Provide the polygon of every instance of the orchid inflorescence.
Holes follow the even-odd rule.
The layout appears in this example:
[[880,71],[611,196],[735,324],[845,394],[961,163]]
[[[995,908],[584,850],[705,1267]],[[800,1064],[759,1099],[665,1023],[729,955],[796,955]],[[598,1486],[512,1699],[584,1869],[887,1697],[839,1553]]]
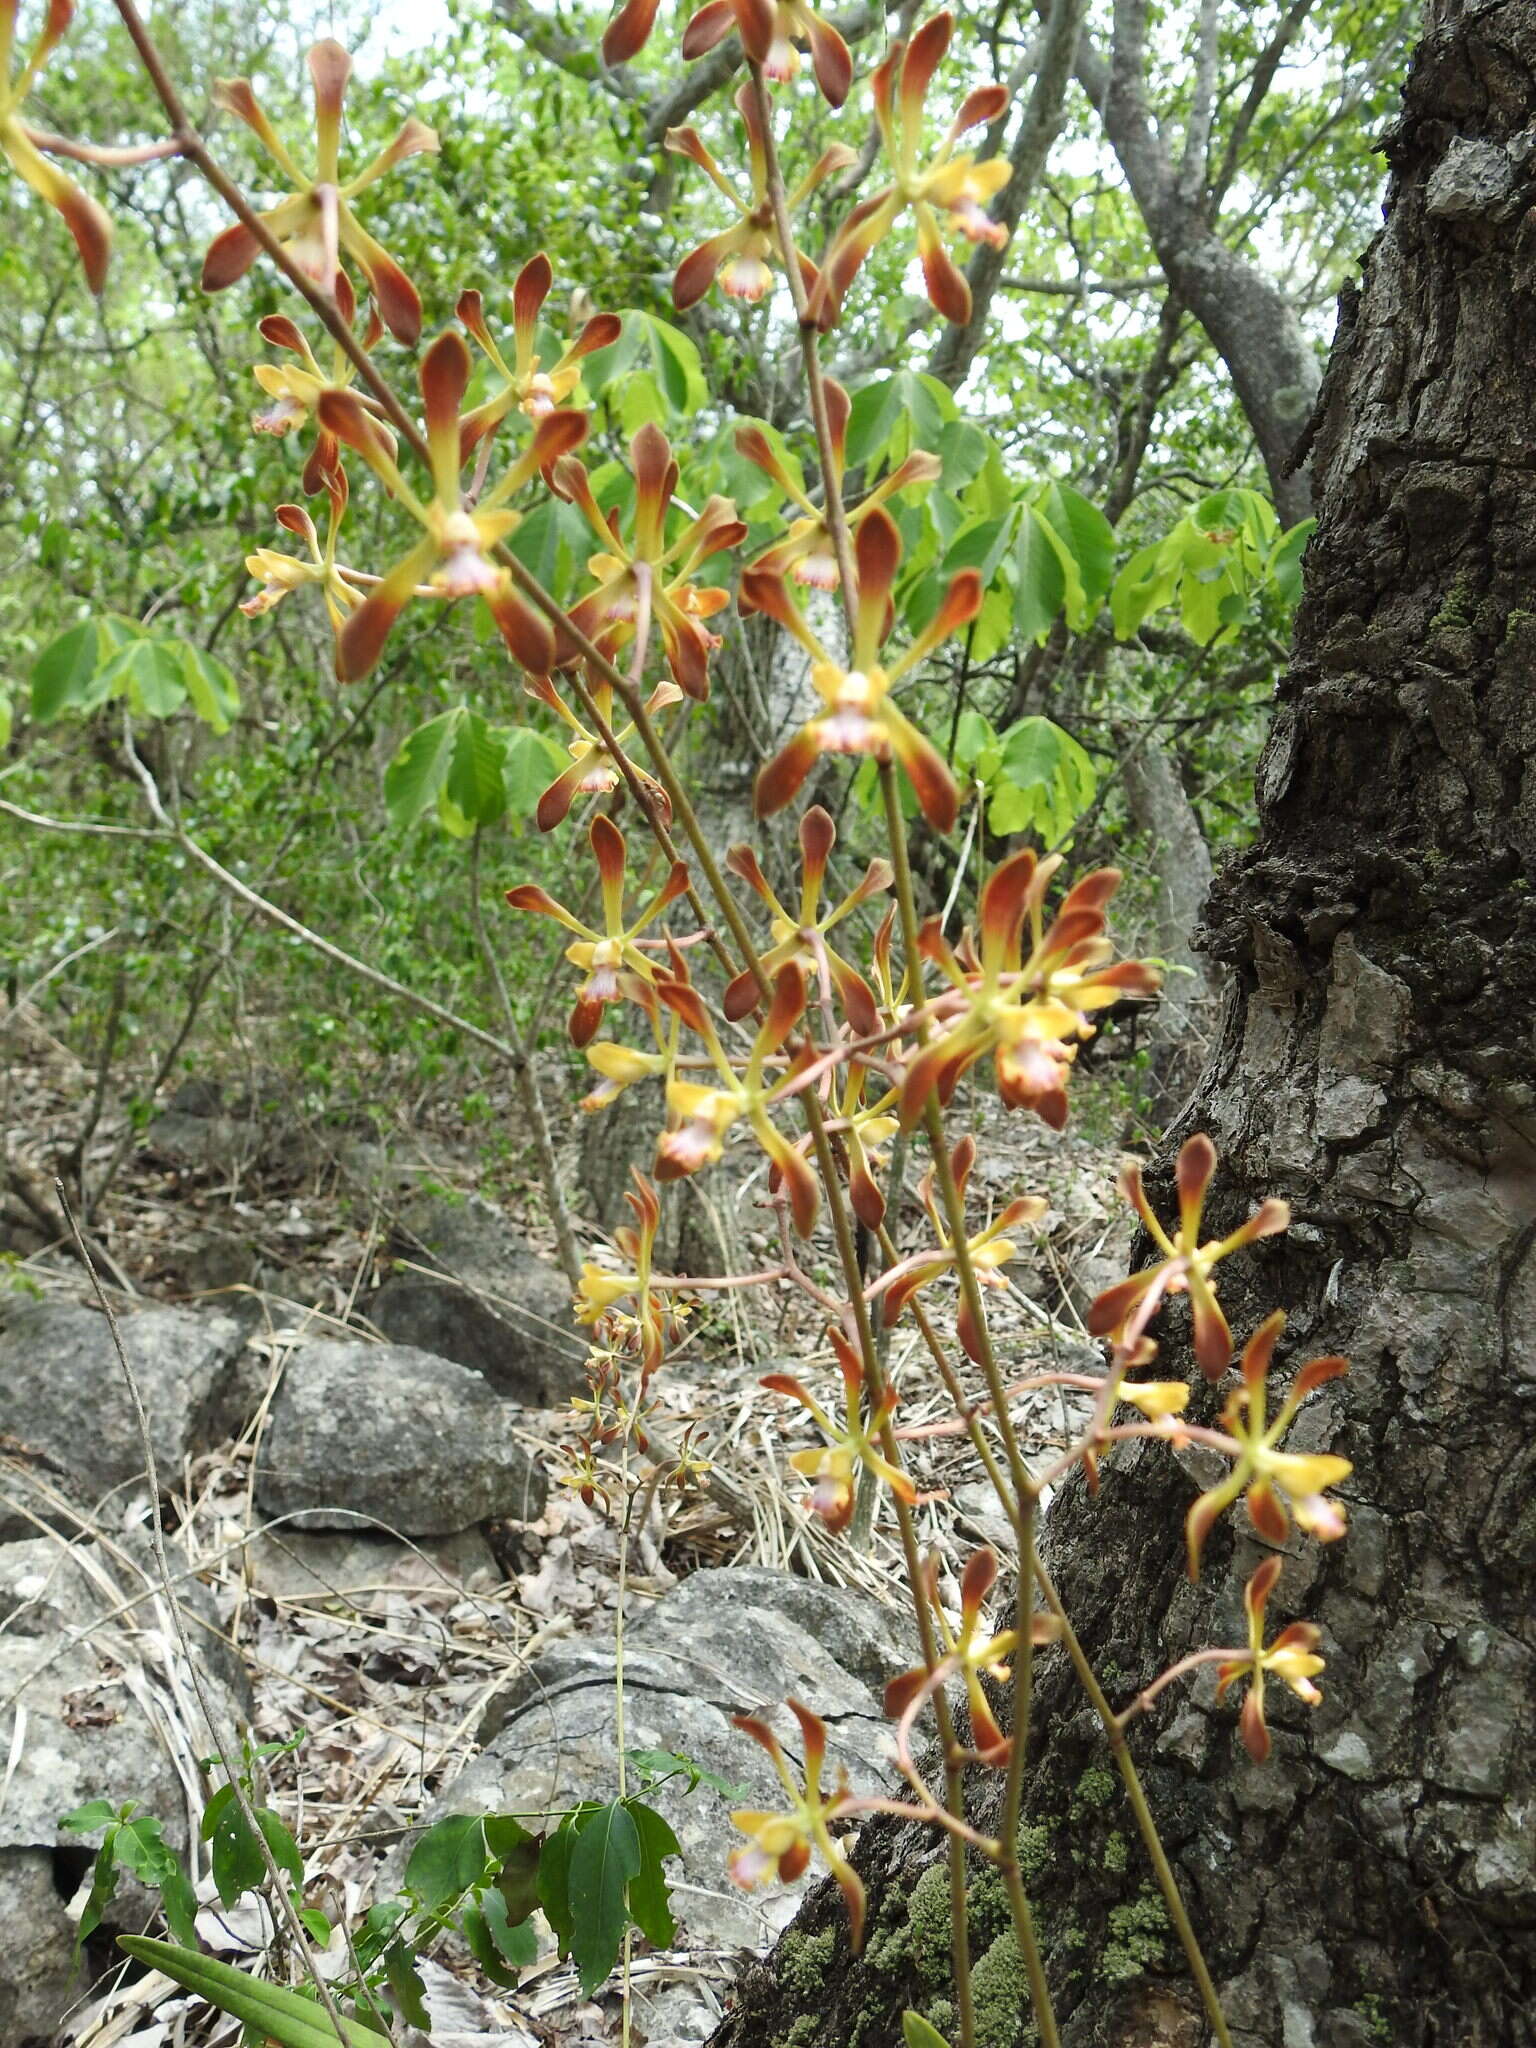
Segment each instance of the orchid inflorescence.
[[[889,1512],[901,1528],[925,1660],[887,1689],[907,1804],[823,1784],[826,1727],[797,1700],[803,1778],[762,1715],[737,1723],[766,1750],[786,1797],[781,1810],[738,1812],[737,1883],[797,1877],[818,1854],[845,1893],[857,1940],[864,1904],[842,1831],[872,1810],[917,1814],[1017,1874],[1011,1840],[985,1837],[925,1779],[910,1742],[918,1714],[933,1712],[949,1780],[968,1765],[1005,1774],[1015,1822],[1025,1737],[998,1721],[993,1692],[1072,1632],[1033,1548],[1044,1489],[1077,1474],[1094,1487],[1111,1446],[1126,1439],[1211,1453],[1221,1468],[1187,1510],[1191,1578],[1217,1522],[1242,1500],[1253,1539],[1277,1552],[1296,1528],[1325,1543],[1344,1534],[1342,1455],[1284,1447],[1304,1402],[1347,1368],[1331,1355],[1305,1363],[1273,1406],[1268,1385],[1286,1318],[1260,1322],[1215,1422],[1195,1419],[1186,1377],[1148,1378],[1159,1317],[1187,1298],[1195,1362],[1210,1386],[1228,1376],[1235,1340],[1219,1297],[1230,1259],[1289,1227],[1286,1203],[1269,1199],[1210,1235],[1203,1219],[1218,1167],[1210,1139],[1191,1136],[1175,1163],[1176,1224],[1165,1225],[1132,1163],[1119,1182],[1154,1256],[1091,1303],[1086,1328],[1107,1350],[1102,1373],[1043,1371],[1009,1385],[987,1311],[1026,1232],[1049,1227],[1047,1202],[1019,1193],[984,1214],[972,1193],[976,1141],[944,1136],[943,1110],[990,1069],[1001,1107],[1065,1127],[1076,1054],[1111,1007],[1157,994],[1157,964],[1115,957],[1106,926],[1120,872],[1098,867],[1052,898],[1062,859],[1023,848],[996,862],[980,890],[976,933],[918,917],[900,798],[904,787],[934,835],[953,830],[961,797],[949,764],[912,714],[910,687],[940,644],[976,619],[985,594],[977,569],[960,568],[910,635],[896,625],[904,499],[933,488],[942,464],[918,448],[848,505],[849,394],[820,372],[816,334],[835,325],[868,256],[910,211],[929,299],[949,321],[969,320],[972,294],[944,236],[1001,248],[1008,230],[988,210],[1008,182],[1009,163],[958,147],[1007,113],[1005,85],[975,87],[931,147],[926,108],[954,26],[942,12],[890,47],[870,81],[888,182],[853,206],[814,262],[788,225],[856,153],[828,146],[795,191],[783,188],[768,84],[793,81],[804,45],[825,101],[841,107],[853,85],[849,48],[806,0],[706,0],[683,31],[687,61],[738,34],[752,74],[736,101],[748,142],[746,198],[692,127],[670,130],[667,146],[699,167],[738,216],[681,260],[673,294],[689,307],[714,284],[747,307],[789,284],[809,367],[820,470],[819,496],[756,426],[736,443],[791,507],[782,535],[731,572],[749,528],[725,496],[685,503],[677,453],[654,424],[633,433],[624,462],[587,470],[583,374],[624,328],[599,312],[552,355],[540,323],[555,280],[542,252],[525,262],[511,287],[509,345],[497,296],[469,288],[419,358],[420,429],[376,366],[384,335],[414,346],[423,326],[419,291],[358,218],[355,204],[402,160],[437,149],[436,135],[413,116],[371,163],[344,177],[339,154],[349,56],[329,39],[308,53],[316,118],[312,152],[290,150],[245,79],[220,83],[216,102],[253,130],[285,191],[218,234],[203,263],[207,289],[231,286],[266,252],[322,313],[330,359],[287,313],[263,318],[257,432],[304,441],[300,494],[325,499],[325,538],[303,503],[278,504],[276,521],[305,551],[253,550],[252,617],[315,585],[334,631],[339,678],[371,674],[407,605],[482,601],[523,679],[523,695],[561,723],[571,760],[536,803],[536,825],[550,833],[582,806],[599,908],[574,910],[533,881],[507,891],[511,908],[563,926],[574,980],[568,1035],[598,1077],[582,1108],[600,1115],[631,1087],[654,1088],[663,1104],[648,1173],[634,1172],[630,1224],[581,1269],[575,1308],[594,1345],[566,1481],[587,1501],[610,1501],[628,1451],[649,1452],[659,1378],[709,1290],[754,1284],[799,1291],[823,1319],[839,1392],[830,1402],[793,1372],[762,1379],[806,1415],[820,1441],[791,1453],[816,1541],[851,1535]],[[808,657],[809,715],[756,775],[755,816],[770,819],[850,759],[869,766],[884,794],[890,851],[837,876],[838,827],[818,802],[798,820],[799,888],[781,886],[755,846],[737,845],[716,865],[657,722],[703,705],[732,602],[777,624]],[[914,1483],[882,1343],[909,1309],[1019,1540],[1013,1625],[988,1618],[999,1562],[990,1547],[971,1557],[948,1604],[936,1560],[917,1563]],[[757,1154],[783,1257],[760,1274],[686,1277],[657,1269],[665,1189],[714,1167],[737,1144]],[[1314,1705],[1321,1635],[1301,1621],[1264,1640],[1282,1563],[1271,1553],[1248,1578],[1246,1645],[1195,1651],[1148,1684],[1118,1719],[1122,1725],[1188,1669],[1216,1663],[1218,1696],[1245,1683],[1240,1732],[1251,1755],[1267,1756],[1266,1677]],[[73,232],[94,290],[106,271],[106,216],[46,160],[51,140],[18,111],[71,18],[70,0],[52,0],[29,56],[12,63],[18,0],[0,0],[0,151]],[[573,602],[563,610],[505,547],[540,493],[596,541]],[[1021,1457],[1010,1408],[1020,1391],[1055,1386],[1089,1393],[1092,1418],[1043,1477]],[[410,543],[381,574],[345,561],[340,538],[359,463],[413,527]],[[603,39],[608,62],[627,62],[651,36],[657,0],[626,0]],[[661,864],[631,889],[628,838],[612,814],[630,800],[656,842]],[[895,1162],[920,1126],[929,1147],[914,1233]],[[668,1454],[668,1483],[692,1487],[710,1470],[691,1423]],[[826,1217],[844,1273],[841,1295],[801,1257]],[[695,869],[715,896],[723,926],[705,921]],[[835,591],[847,632],[815,609]],[[882,1252],[865,1270],[852,1225]]]

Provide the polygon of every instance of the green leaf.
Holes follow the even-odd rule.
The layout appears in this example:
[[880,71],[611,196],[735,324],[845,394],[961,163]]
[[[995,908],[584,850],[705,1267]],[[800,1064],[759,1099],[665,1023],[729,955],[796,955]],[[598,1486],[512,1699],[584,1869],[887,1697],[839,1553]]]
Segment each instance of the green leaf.
[[538,1902],[557,1941],[559,1952],[562,1958],[569,1952],[574,1926],[569,1884],[571,1863],[577,1832],[568,1821],[545,1841],[541,1853],[538,1875]]
[[503,776],[505,742],[476,712],[461,710],[440,796],[445,796],[472,827],[493,824],[506,809],[506,792]]
[[546,786],[565,768],[571,765],[570,757],[558,743],[535,727],[522,726],[503,729],[504,747],[502,773],[506,807],[515,821],[531,817]]
[[112,691],[103,677],[104,664],[139,630],[113,617],[86,620],[55,638],[36,660],[31,671],[31,703],[33,716],[41,722],[50,722],[67,710],[90,712],[107,701]]
[[[335,2029],[317,2003],[292,1990],[266,1983],[193,1948],[146,1937],[120,1936],[117,1945],[136,1960],[164,1974],[253,2030],[258,2039],[269,2038],[284,2048],[337,2048]],[[384,2036],[358,2021],[342,2019],[343,2030],[351,2048],[390,2048]]]
[[258,1843],[238,1805],[232,1785],[225,1784],[212,1795],[205,1808],[199,1834],[210,1844],[212,1872],[219,1899],[228,1908],[248,1890],[260,1889],[267,1873]]
[[988,812],[988,825],[999,835],[1032,830],[1049,843],[1062,837],[1092,800],[1098,782],[1091,759],[1077,741],[1047,718],[1033,716],[1019,721],[1001,736],[999,770]]
[[626,1750],[626,1760],[637,1768],[649,1787],[664,1779],[679,1776],[687,1777],[689,1792],[702,1785],[714,1790],[729,1803],[741,1805],[752,1796],[749,1788],[723,1779],[681,1753],[660,1749]]
[[438,1911],[453,1904],[465,1892],[486,1881],[488,1861],[484,1822],[480,1815],[449,1815],[424,1832],[415,1843],[405,1868],[404,1884],[428,1911]]
[[130,1817],[133,1807],[131,1802],[120,1811],[105,1799],[98,1799],[81,1806],[59,1820],[58,1826],[72,1832],[87,1832]]
[[593,1814],[576,1838],[570,1862],[569,1895],[573,1924],[570,1944],[583,1995],[590,1995],[613,1969],[627,1920],[626,1897],[628,1884],[640,1871],[642,1860],[639,1836],[635,1821],[625,1806],[615,1801]]
[[13,707],[8,694],[0,694],[0,752],[9,746],[13,731]]
[[1300,600],[1302,592],[1302,557],[1317,521],[1310,517],[1288,530],[1276,544],[1269,558],[1267,567],[1281,600],[1289,607],[1294,607]]
[[905,2048],[949,2048],[944,2038],[933,2025],[914,2010],[908,2009],[903,2014],[902,2026]]
[[415,823],[436,798],[442,786],[454,746],[458,711],[446,711],[417,729],[402,743],[384,776],[384,796],[393,824],[403,830]]
[[382,1960],[390,1991],[407,2023],[425,2032],[430,2032],[430,2017],[426,2005],[425,1984],[416,1968],[413,1955],[402,1941],[395,1941],[385,1950]]
[[[118,1873],[115,1851],[119,1826],[114,1823],[108,1827],[107,1833],[94,1861],[91,1886],[76,1933],[74,1953],[77,1958],[85,1942],[100,1925],[106,1908],[116,1894]],[[60,1825],[69,1826],[67,1819]]]
[[190,642],[179,641],[173,644],[179,649],[183,681],[194,712],[216,734],[224,734],[239,710],[238,686],[232,672],[220,661]]
[[132,639],[108,658],[96,677],[97,686],[104,689],[108,697],[125,696],[134,714],[151,718],[169,717],[187,701],[188,687],[181,663],[179,643],[143,636]]
[[1131,637],[1150,614],[1168,602],[1177,587],[1178,569],[1169,562],[1168,544],[1164,542],[1151,544],[1136,551],[1118,575],[1112,588],[1110,606],[1115,631],[1120,640]]
[[963,771],[974,769],[984,751],[996,745],[996,735],[992,726],[985,716],[970,706],[961,712],[956,725],[954,756],[954,765]]
[[1062,608],[1066,592],[1065,576],[1059,549],[1043,517],[1034,506],[1026,505],[1020,519],[1015,554],[1016,584],[1014,608],[1014,628],[1021,638],[1043,642]]
[[689,336],[654,314],[638,313],[625,316],[641,323],[657,381],[669,408],[676,415],[686,417],[700,410],[706,403],[709,395],[698,349]]
[[847,460],[850,468],[865,466],[873,462],[884,450],[902,412],[902,397],[899,378],[892,376],[865,385],[853,393],[847,437]]
[[502,1959],[514,1970],[529,1967],[538,1957],[538,1936],[527,1914],[513,1920],[503,1889],[493,1887],[484,1891],[479,1903],[480,1912]]
[[1069,486],[1053,483],[1040,495],[1039,509],[1051,532],[1068,548],[1081,588],[1080,605],[1074,606],[1070,570],[1068,574],[1068,618],[1075,631],[1086,629],[1110,588],[1114,572],[1115,534],[1103,512]]
[[627,1805],[638,1836],[641,1860],[640,1868],[628,1887],[628,1904],[631,1917],[649,1941],[657,1948],[669,1947],[676,1936],[676,1926],[669,1904],[669,1888],[663,1868],[664,1859],[682,1854],[674,1832],[663,1816],[647,1805],[631,1800]]
[[502,1862],[494,1881],[503,1901],[508,1925],[517,1926],[527,1919],[539,1904],[540,1869],[544,1844],[539,1838],[529,1836],[502,1853],[493,1843],[492,1855],[502,1854]]
[[[516,1972],[510,1969],[500,1952],[482,1908],[483,1902],[466,1905],[458,1916],[459,1926],[471,1951],[484,1974],[495,1984],[503,1988],[514,1987],[517,1981]],[[483,1895],[485,1900],[499,1899],[499,1894],[492,1890]]]
[[177,1857],[164,1840],[160,1821],[152,1815],[140,1814],[118,1828],[113,1846],[116,1864],[159,1893],[166,1921],[175,1939],[192,1947],[196,1943],[195,1922],[197,1907],[195,1893]]

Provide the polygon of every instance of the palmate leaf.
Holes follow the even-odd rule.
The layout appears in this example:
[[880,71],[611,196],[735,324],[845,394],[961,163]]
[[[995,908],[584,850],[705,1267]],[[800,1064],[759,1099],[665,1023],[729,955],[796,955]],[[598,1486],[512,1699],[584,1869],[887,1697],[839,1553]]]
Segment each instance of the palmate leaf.
[[[119,1936],[118,1944],[129,1956],[175,1981],[238,2020],[259,2038],[279,2043],[279,2048],[338,2048],[336,2031],[319,2004],[298,1992],[264,1982],[199,1951],[148,1937]],[[348,2048],[391,2048],[385,2036],[355,2020],[343,2019],[342,2026]]]

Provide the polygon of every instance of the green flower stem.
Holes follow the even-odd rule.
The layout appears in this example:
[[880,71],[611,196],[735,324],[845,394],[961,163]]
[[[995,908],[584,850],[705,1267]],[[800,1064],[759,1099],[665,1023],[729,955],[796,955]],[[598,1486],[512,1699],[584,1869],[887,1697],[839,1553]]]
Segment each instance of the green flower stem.
[[1160,1889],[1164,1905],[1177,1934],[1219,2048],[1232,2048],[1232,2041],[1220,2000],[1143,1788],[1127,1738],[1070,1621],[1059,1594],[1034,1544],[1029,1551],[1032,1575],[1048,1608],[1062,1626],[1062,1639],[1080,1683],[1100,1719]]

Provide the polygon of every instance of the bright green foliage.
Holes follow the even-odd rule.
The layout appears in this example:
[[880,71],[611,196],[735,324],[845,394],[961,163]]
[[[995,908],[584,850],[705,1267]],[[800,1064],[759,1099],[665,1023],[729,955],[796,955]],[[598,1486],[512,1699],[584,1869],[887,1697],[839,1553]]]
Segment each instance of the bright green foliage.
[[169,635],[149,632],[131,619],[109,614],[84,620],[52,641],[34,663],[31,676],[31,711],[40,724],[51,722],[67,712],[88,713],[120,698],[136,716],[164,720],[186,705],[216,734],[226,733],[239,708],[239,689],[229,668],[195,644]]
[[195,1940],[193,1925],[197,1908],[195,1894],[173,1852],[164,1841],[160,1820],[138,1812],[138,1802],[130,1801],[117,1808],[100,1798],[61,1818],[60,1827],[83,1834],[101,1827],[105,1830],[93,1869],[91,1886],[76,1935],[76,1951],[97,1929],[124,1873],[159,1893],[167,1924],[177,1941],[189,1944]]

